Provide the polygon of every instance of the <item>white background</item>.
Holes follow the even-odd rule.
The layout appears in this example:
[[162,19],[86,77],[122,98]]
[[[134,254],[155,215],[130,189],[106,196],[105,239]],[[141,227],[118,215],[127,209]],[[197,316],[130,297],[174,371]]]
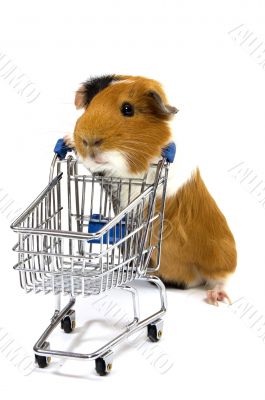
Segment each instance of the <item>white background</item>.
[[[264,335],[265,307],[264,233],[265,209],[254,186],[244,184],[228,170],[241,163],[257,177],[255,182],[262,181],[260,189],[265,186],[264,153],[264,131],[265,68],[260,62],[265,59],[262,46],[251,55],[256,45],[265,42],[265,8],[262,0],[236,1],[185,0],[141,1],[52,1],[38,2],[23,0],[2,3],[0,15],[0,54],[5,54],[35,85],[40,94],[37,100],[30,104],[0,75],[1,181],[1,199],[6,194],[13,202],[12,209],[24,208],[45,187],[54,144],[57,138],[72,131],[78,114],[73,105],[74,93],[80,82],[92,75],[107,73],[142,75],[162,81],[172,105],[180,109],[173,126],[177,138],[187,145],[187,158],[196,157],[206,184],[226,216],[237,241],[238,255],[238,269],[229,286],[229,295],[235,303],[232,307],[222,305],[218,308],[205,304],[202,290],[179,291],[168,290],[169,309],[165,319],[165,328],[159,351],[167,356],[174,366],[164,375],[138,349],[125,345],[115,356],[112,373],[106,379],[95,375],[93,363],[67,361],[62,367],[56,359],[47,370],[37,370],[26,376],[0,351],[0,394],[2,398],[20,397],[35,398],[59,397],[64,398],[85,397],[132,398],[139,396],[146,398],[212,399],[237,398],[264,399],[265,347]],[[32,354],[32,346],[48,323],[53,311],[53,297],[26,295],[20,290],[16,273],[11,269],[17,260],[11,250],[16,238],[9,228],[10,221],[3,209],[0,214],[1,248],[0,298],[2,303],[0,325],[28,355]],[[79,329],[72,337],[77,341],[81,331],[89,339],[106,337],[101,315],[88,300],[81,302],[77,321]],[[242,30],[251,32],[256,42],[244,44],[238,30],[229,33],[242,24]],[[59,332],[55,338],[67,347],[70,339]],[[148,304],[153,303],[151,288],[143,293]],[[87,317],[92,322],[87,334],[83,325]],[[84,351],[90,350],[90,342],[86,341]],[[240,310],[235,305],[244,302]]]

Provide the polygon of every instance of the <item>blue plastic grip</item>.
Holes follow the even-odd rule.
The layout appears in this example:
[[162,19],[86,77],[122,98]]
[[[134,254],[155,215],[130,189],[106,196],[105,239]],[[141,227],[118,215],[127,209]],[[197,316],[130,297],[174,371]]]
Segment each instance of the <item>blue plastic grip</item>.
[[68,151],[69,153],[73,149],[65,145],[64,139],[58,139],[58,140],[55,146],[54,151],[58,156],[61,160],[65,158]]
[[[126,229],[125,224],[125,220],[121,220],[121,222],[117,224],[108,231],[108,235],[106,232],[103,236],[103,244],[114,244],[120,240],[125,237]],[[105,226],[109,221],[108,219],[104,218],[104,216],[99,214],[93,214],[90,216],[90,220],[88,226],[88,233],[95,233],[97,232]],[[92,239],[87,241],[90,243],[101,243],[101,239]]]
[[173,163],[175,156],[176,150],[176,146],[174,142],[170,142],[162,151],[162,155],[169,163]]

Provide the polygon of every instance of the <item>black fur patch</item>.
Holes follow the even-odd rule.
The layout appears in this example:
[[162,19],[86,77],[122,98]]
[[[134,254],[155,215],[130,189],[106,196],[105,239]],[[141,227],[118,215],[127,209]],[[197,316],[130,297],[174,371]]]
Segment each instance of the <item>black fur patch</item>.
[[101,91],[107,87],[108,87],[111,82],[117,80],[119,80],[114,76],[116,75],[104,75],[100,77],[95,77],[91,78],[83,83],[83,85],[85,89],[83,106],[87,107],[93,98],[95,96]]
[[183,290],[187,289],[187,285],[183,282],[180,282],[168,281],[162,278],[162,280],[166,288],[174,288],[178,289]]
[[[162,281],[164,284],[166,288],[173,288],[182,290],[186,290],[187,289],[187,285],[183,282],[180,282],[168,281],[163,278],[159,277]],[[157,285],[153,282],[150,282],[150,284],[155,286]]]

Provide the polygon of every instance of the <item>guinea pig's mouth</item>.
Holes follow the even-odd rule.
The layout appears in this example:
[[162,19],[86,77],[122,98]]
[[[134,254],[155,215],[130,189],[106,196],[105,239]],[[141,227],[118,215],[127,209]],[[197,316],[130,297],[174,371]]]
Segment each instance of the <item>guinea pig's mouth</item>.
[[95,164],[102,165],[107,164],[108,162],[108,160],[104,157],[105,156],[101,154],[97,154],[91,157],[91,161],[95,163]]
[[81,157],[84,164],[88,169],[94,172],[103,170],[106,166],[107,168],[109,164],[109,161],[104,157],[100,155],[96,155],[92,157],[90,156],[85,157]]
[[99,152],[92,154],[94,155],[81,156],[81,159],[86,168],[87,168],[92,172],[104,172],[110,174],[114,174],[118,176],[123,176],[125,173],[126,177],[128,172],[128,167],[127,162],[123,155],[119,151],[115,150],[111,150],[104,152]]

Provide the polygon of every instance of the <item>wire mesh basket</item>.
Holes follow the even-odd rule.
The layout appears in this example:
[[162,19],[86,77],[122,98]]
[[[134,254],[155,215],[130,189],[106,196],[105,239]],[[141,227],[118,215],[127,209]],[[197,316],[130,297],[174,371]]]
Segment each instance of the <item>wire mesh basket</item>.
[[[142,178],[116,178],[90,174],[81,174],[82,165],[75,159],[68,157],[67,161],[57,161],[58,174],[36,199],[14,223],[12,227],[18,234],[18,242],[14,248],[18,255],[18,262],[13,268],[19,272],[21,286],[27,291],[59,294],[84,295],[96,294],[114,287],[126,284],[145,272],[154,250],[158,257],[161,238],[163,215],[163,202],[156,202],[156,191],[164,192],[166,181],[165,166],[161,167],[162,174],[155,187],[154,182],[147,182],[147,174]],[[157,268],[159,260],[157,256],[157,261],[153,263],[153,270]],[[66,166],[66,174],[59,171]]]
[[[108,372],[113,347],[138,329],[148,326],[148,336],[154,341],[160,338],[162,320],[160,318],[166,310],[165,288],[160,279],[150,274],[159,268],[167,178],[170,159],[172,151],[172,145],[164,154],[157,164],[151,165],[148,172],[139,177],[124,178],[91,173],[73,156],[69,154],[65,160],[58,151],[52,162],[49,183],[39,195],[14,222],[10,227],[18,234],[18,240],[13,249],[18,254],[18,260],[14,267],[19,273],[20,285],[26,292],[54,294],[56,299],[55,311],[50,324],[34,347],[36,362],[41,367],[46,366],[51,355],[73,358],[96,359],[96,371],[101,375]],[[66,333],[70,333],[75,327],[75,312],[72,308],[78,295],[86,296],[98,294],[114,288],[122,288],[131,292],[133,301],[134,320],[126,327],[125,331],[95,352],[84,354],[55,350],[51,350],[47,338],[59,323]],[[137,292],[129,283],[136,279],[153,282],[159,289],[162,309],[140,322]],[[70,296],[70,302],[61,310],[61,294]]]

